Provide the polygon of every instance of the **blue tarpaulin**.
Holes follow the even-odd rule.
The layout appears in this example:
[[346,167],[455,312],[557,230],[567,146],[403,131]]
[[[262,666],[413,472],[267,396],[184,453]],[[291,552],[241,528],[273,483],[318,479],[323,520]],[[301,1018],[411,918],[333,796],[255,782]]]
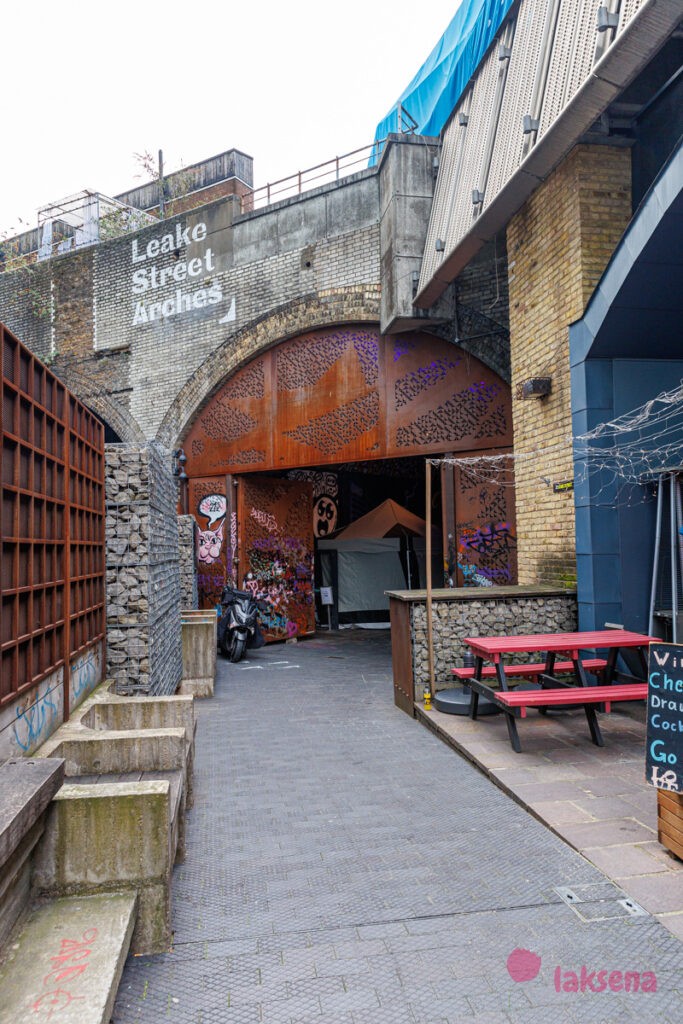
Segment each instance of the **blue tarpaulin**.
[[445,32],[425,62],[389,112],[377,126],[375,141],[382,141],[388,134],[402,131],[398,119],[398,111],[401,106],[417,123],[416,132],[421,135],[438,136],[459,100],[515,0],[463,0]]

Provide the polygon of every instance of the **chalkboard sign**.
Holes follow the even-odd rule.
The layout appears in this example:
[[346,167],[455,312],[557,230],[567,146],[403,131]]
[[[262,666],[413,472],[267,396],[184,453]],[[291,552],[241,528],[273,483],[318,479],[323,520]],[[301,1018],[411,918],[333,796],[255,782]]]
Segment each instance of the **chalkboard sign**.
[[676,792],[683,792],[683,646],[668,644],[651,644],[649,648],[646,768],[646,780],[656,788]]

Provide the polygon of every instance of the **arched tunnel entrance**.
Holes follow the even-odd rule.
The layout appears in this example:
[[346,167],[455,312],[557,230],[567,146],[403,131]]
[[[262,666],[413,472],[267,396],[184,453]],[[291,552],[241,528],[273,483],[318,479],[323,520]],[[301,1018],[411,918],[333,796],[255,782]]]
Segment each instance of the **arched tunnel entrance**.
[[[510,387],[482,362],[447,341],[422,332],[385,337],[368,325],[347,325],[305,333],[265,351],[229,377],[196,416],[183,441],[188,478],[188,505],[199,526],[198,561],[200,602],[203,607],[215,606],[226,581],[252,589],[271,606],[264,625],[269,640],[313,633],[317,621],[329,621],[320,599],[320,586],[333,586],[334,616],[350,622],[389,620],[385,589],[416,589],[424,585],[424,465],[426,456],[496,454],[510,450],[512,436]],[[473,480],[470,486],[460,468],[444,467],[433,497],[434,578],[439,583],[446,576],[452,584],[516,582],[513,536],[514,497],[509,486],[483,492]],[[476,530],[504,523],[508,540],[503,551],[483,551],[467,541]]]

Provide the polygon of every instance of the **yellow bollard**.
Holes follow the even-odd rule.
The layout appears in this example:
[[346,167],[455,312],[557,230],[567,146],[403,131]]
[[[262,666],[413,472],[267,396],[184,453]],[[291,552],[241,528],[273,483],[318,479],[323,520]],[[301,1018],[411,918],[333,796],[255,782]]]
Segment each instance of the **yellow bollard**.
[[431,702],[432,698],[431,691],[429,685],[425,685],[423,693],[424,706],[425,710],[431,710]]

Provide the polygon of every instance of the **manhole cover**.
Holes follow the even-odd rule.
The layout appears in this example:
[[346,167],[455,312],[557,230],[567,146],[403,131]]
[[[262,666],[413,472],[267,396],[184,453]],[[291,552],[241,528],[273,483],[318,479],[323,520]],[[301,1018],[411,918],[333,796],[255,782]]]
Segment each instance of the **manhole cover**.
[[554,887],[554,890],[567,905],[571,907],[580,919],[586,922],[649,917],[648,913],[625,893],[611,882],[583,884],[571,887],[563,886]]

